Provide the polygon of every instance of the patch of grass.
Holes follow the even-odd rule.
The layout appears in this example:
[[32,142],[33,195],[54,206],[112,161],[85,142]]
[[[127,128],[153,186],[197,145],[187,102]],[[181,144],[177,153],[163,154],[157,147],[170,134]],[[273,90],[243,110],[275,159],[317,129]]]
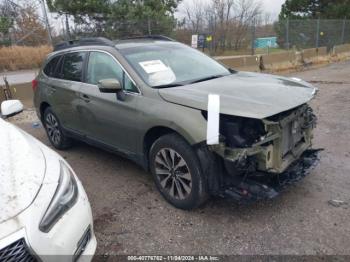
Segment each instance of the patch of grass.
[[52,50],[51,46],[43,45],[44,46],[32,47],[21,46],[1,47],[0,50],[0,71],[10,71],[28,69],[39,68],[43,62],[45,58]]

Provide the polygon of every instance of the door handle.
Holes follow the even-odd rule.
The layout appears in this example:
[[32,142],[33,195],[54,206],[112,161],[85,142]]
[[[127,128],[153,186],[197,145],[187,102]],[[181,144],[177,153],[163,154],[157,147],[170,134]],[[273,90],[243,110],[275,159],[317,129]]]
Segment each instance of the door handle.
[[88,103],[89,101],[90,103],[90,97],[88,95],[84,94],[82,94],[81,97],[84,101]]
[[52,86],[50,86],[50,89],[52,93],[55,93],[56,91],[56,87]]

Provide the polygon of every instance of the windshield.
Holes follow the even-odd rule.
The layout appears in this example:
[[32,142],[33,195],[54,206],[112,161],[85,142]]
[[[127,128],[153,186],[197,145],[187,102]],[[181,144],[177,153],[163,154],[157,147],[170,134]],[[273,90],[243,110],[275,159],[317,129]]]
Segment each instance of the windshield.
[[212,79],[231,74],[229,70],[219,63],[200,52],[196,50],[179,43],[168,43],[164,44],[157,44],[119,50],[143,80],[149,85],[156,88],[178,86]]

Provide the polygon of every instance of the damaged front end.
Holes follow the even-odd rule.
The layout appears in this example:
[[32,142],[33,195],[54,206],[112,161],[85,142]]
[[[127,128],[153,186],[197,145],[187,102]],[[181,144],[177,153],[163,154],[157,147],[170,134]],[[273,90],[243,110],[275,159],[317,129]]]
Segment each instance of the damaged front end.
[[[216,195],[227,196],[240,201],[247,200],[255,200],[275,197],[283,189],[288,185],[297,181],[306,176],[317,163],[319,150],[311,150],[313,136],[312,132],[316,125],[316,117],[310,107],[306,104],[299,107],[262,120],[222,115],[220,119],[220,142],[218,145],[208,146],[210,151],[215,152],[222,164],[221,177],[215,178],[219,181],[208,181],[210,187],[214,190]],[[215,179],[209,175],[209,179]]]

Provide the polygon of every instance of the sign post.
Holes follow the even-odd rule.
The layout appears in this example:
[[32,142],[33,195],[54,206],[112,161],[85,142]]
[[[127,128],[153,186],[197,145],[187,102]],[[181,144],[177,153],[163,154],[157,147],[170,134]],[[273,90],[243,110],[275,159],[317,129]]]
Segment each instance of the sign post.
[[205,35],[201,34],[202,35],[198,35],[198,48],[202,48],[203,53],[204,52],[206,41],[206,39]]
[[192,35],[192,37],[191,44],[192,48],[198,48],[198,35]]

